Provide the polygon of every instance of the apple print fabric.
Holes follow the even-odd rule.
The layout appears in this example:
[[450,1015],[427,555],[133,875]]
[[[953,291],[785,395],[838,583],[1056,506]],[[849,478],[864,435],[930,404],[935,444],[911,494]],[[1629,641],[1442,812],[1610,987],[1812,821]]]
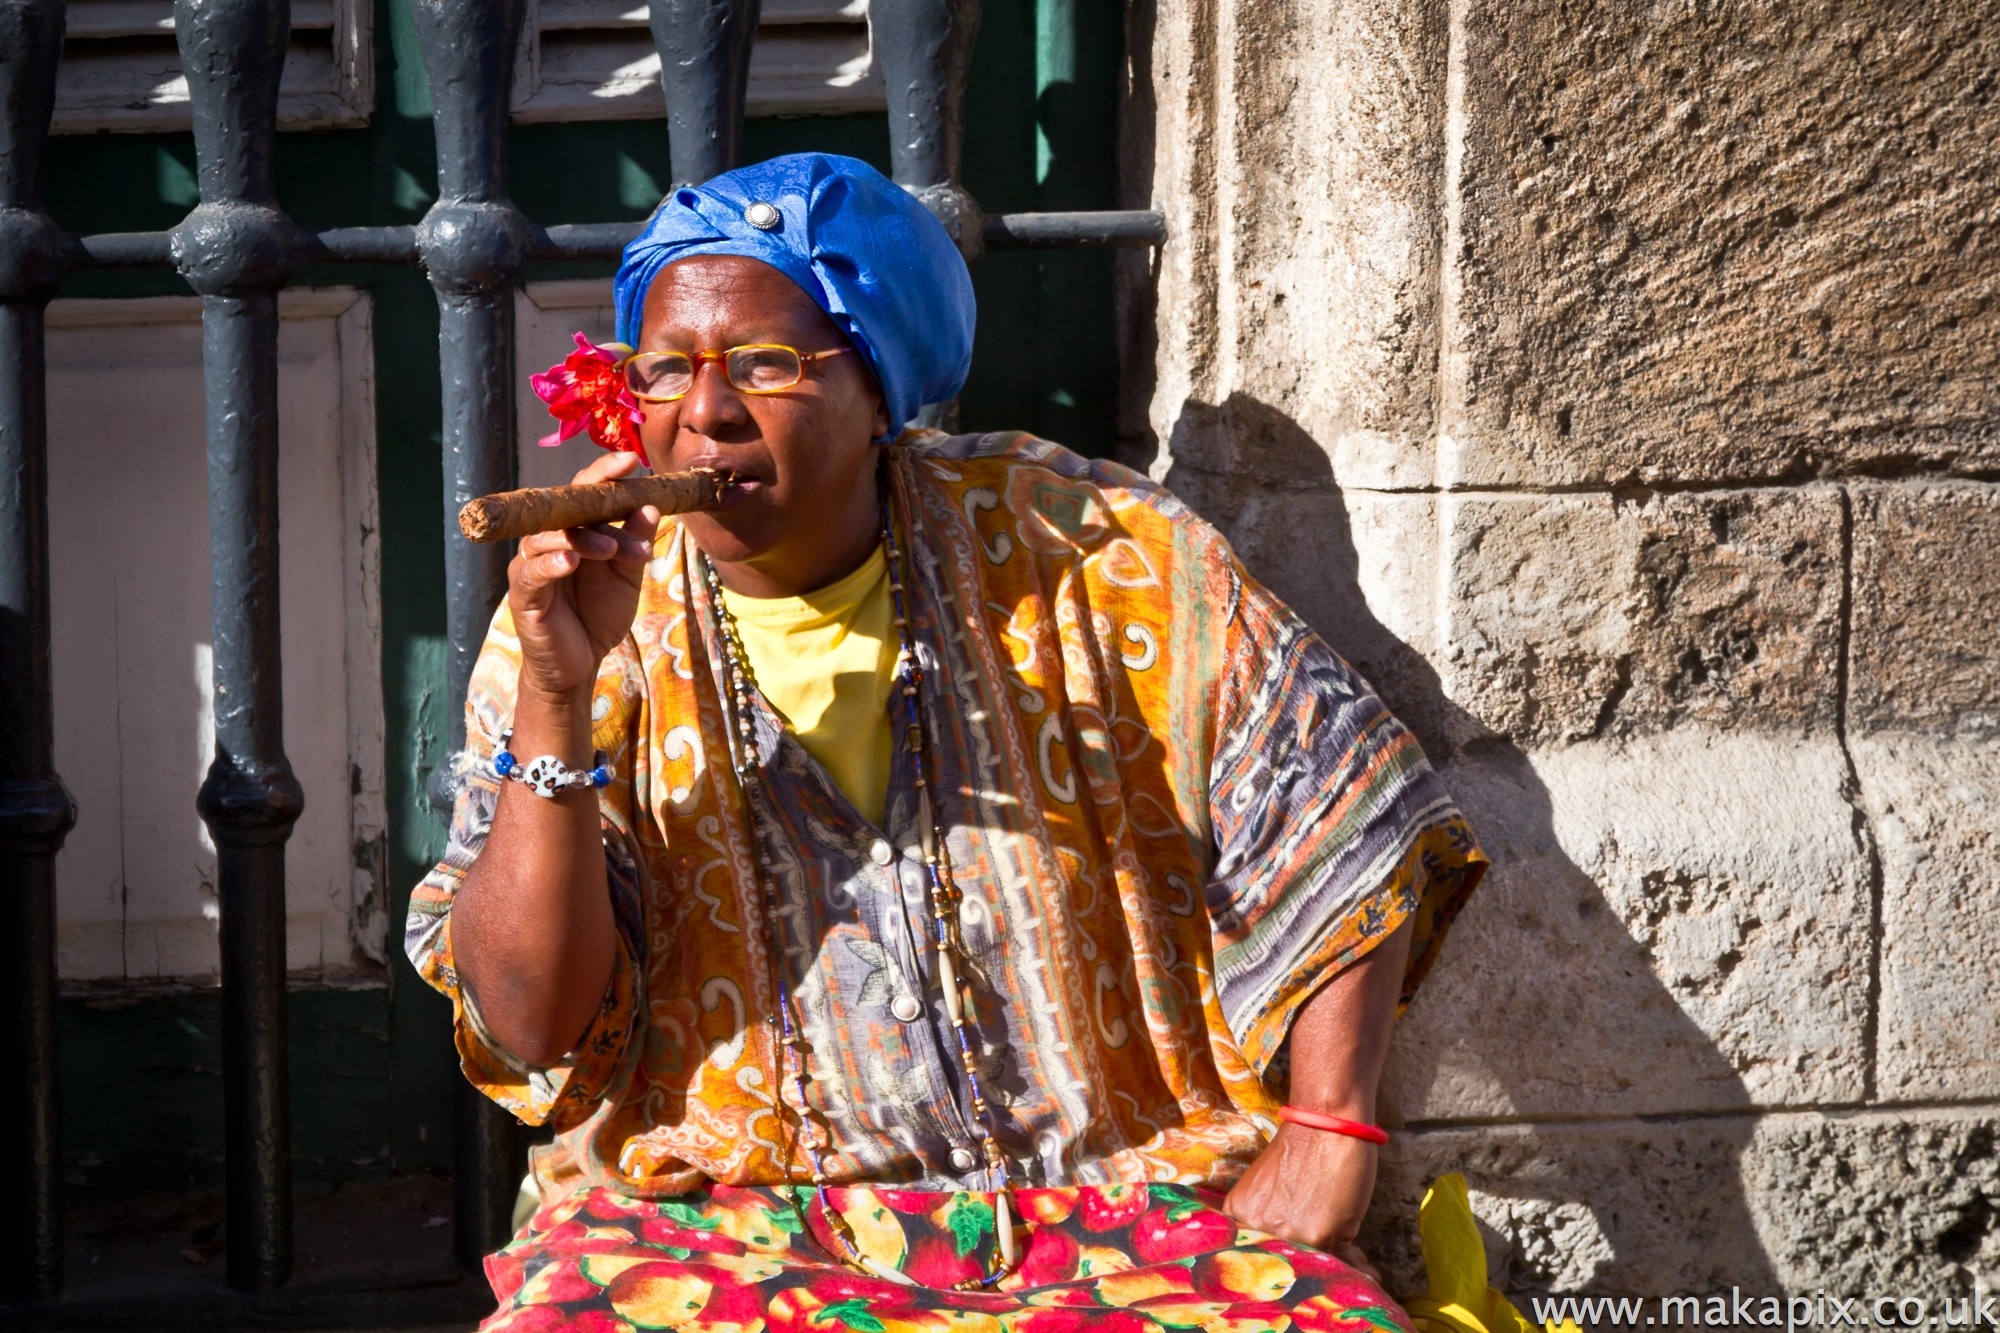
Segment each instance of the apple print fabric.
[[540,1212],[514,1242],[486,1262],[502,1308],[482,1326],[484,1333],[674,1329],[698,1333],[1149,1333],[1158,1329],[1219,1333],[1413,1333],[1405,1313],[1366,1277],[1329,1255],[1240,1228],[1220,1211],[1221,1195],[1187,1186],[1117,1184],[1018,1190],[1020,1266],[987,1292],[952,1290],[991,1271],[997,1243],[991,1193],[836,1187],[830,1194],[866,1253],[912,1280],[910,1286],[856,1272],[832,1258],[831,1237],[812,1191],[714,1186],[684,1196],[639,1200],[601,1188],[579,1191]]

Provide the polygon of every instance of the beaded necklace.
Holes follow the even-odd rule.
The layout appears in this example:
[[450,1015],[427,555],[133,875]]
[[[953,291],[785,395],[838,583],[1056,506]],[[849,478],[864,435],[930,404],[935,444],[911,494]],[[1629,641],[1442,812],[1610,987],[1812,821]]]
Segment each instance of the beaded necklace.
[[[913,781],[936,951],[938,982],[946,1015],[952,1025],[985,1158],[999,1185],[995,1197],[996,1261],[986,1276],[957,1283],[955,1289],[988,1289],[1017,1266],[1010,1174],[995,1133],[996,1117],[983,1092],[974,1051],[979,1028],[971,997],[960,988],[958,964],[964,961],[958,907],[962,897],[953,880],[948,851],[931,793],[922,669],[917,659],[905,601],[904,566],[886,497],[882,507],[881,535],[887,557],[895,627],[900,643],[894,674],[905,717],[904,736],[917,768]],[[720,629],[726,677],[725,707],[738,742],[735,770],[758,860],[757,877],[763,903],[767,953],[772,962],[777,993],[778,1063],[774,1084],[782,1108],[787,1065],[798,1105],[794,1109],[811,1168],[812,1185],[843,1262],[881,1278],[914,1287],[915,1280],[862,1252],[850,1225],[832,1204],[823,1160],[831,1140],[809,1097],[809,1050],[795,1006],[778,932],[779,908],[774,882],[775,867],[767,851],[757,810],[763,763],[750,710],[754,676],[713,564],[704,552],[699,559]]]

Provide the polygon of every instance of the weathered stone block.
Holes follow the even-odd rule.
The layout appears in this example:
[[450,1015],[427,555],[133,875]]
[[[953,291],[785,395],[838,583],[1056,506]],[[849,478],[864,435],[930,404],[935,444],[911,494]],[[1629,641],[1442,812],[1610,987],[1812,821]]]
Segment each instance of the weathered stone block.
[[1416,1224],[1418,1207],[1428,1183],[1453,1170],[1465,1175],[1487,1248],[1490,1285],[1519,1301],[1528,1293],[1554,1291],[1656,1296],[1666,1292],[1702,1293],[1736,1284],[1757,1292],[1776,1289],[1743,1181],[1742,1156],[1756,1129],[1752,1117],[1713,1117],[1666,1123],[1541,1124],[1404,1132],[1382,1151],[1373,1207],[1360,1241],[1394,1293],[1409,1297],[1427,1289]]
[[1850,742],[1863,799],[1881,862],[1882,923],[1876,1095],[1890,1099],[2000,1098],[2000,870],[2000,741],[1879,732]]
[[1812,730],[1830,725],[1836,715],[1841,598],[1841,498],[1835,487],[1651,495],[1631,500],[1600,494],[1443,500],[1449,605],[1445,670],[1451,697],[1484,728],[1526,745],[1634,734],[1680,725]]
[[1990,1295],[2000,1263],[2000,1121],[1989,1106],[1922,1111],[1780,1115],[1762,1119],[1744,1155],[1743,1190],[1751,1202],[1766,1252],[1783,1286],[1793,1291],[1925,1298],[1939,1327],[1970,1322],[1962,1310],[1957,1318],[1933,1304],[1944,1296],[1961,1300],[1979,1286]]
[[1448,1171],[1464,1172],[1487,1240],[1490,1280],[1504,1292],[1585,1291],[1646,1298],[1645,1317],[1662,1318],[1661,1296],[1740,1292],[1749,1297],[1826,1294],[1843,1298],[1911,1296],[1931,1302],[1929,1314],[1947,1315],[1937,1300],[1961,1301],[2000,1261],[2000,1169],[1993,1112],[1968,1110],[1830,1116],[1810,1113],[1441,1130],[1401,1134],[1383,1153],[1374,1206],[1362,1242],[1399,1294],[1414,1294],[1425,1286],[1414,1218],[1425,1184]]
[[1442,771],[1494,862],[1487,879],[1457,923],[1437,966],[1400,1024],[1383,1082],[1383,1115],[1405,1122],[1673,1113],[1860,1100],[1865,1090],[1871,911],[1868,862],[1854,832],[1845,760],[1835,740],[1689,730],[1622,742],[1593,742],[1528,756],[1504,746],[1487,747]]
[[1821,0],[1644,5],[1513,0],[1473,5],[1464,18],[1463,131],[1447,286],[1443,482],[1477,485],[1777,479],[1892,466],[1985,471],[2000,461],[2000,230],[1991,225],[2000,185],[1991,70],[2000,62],[2000,9],[1988,0]]
[[1215,414],[1230,399],[1253,399],[1297,421],[1343,485],[1381,488],[1431,485],[1433,480],[1446,60],[1444,8],[1424,0],[1291,0],[1242,4],[1155,5],[1141,1],[1136,29],[1152,36],[1131,121],[1149,122],[1143,156],[1126,158],[1129,198],[1167,210],[1170,239],[1151,273],[1131,265],[1122,271],[1128,299],[1143,298],[1155,314],[1129,361],[1157,376],[1147,421],[1156,445],[1175,457],[1228,420]]
[[1336,483],[1327,445],[1286,412],[1240,392],[1213,406],[1193,400],[1182,404],[1168,442],[1169,470],[1163,474],[1164,483],[1192,502],[1197,489],[1220,497],[1225,504],[1241,504],[1241,498],[1262,490],[1331,489]]
[[1854,492],[1854,590],[1850,724],[1858,731],[1910,727],[1975,736],[2000,736],[2000,486],[1965,483],[1857,487]]
[[2000,756],[2000,487],[1974,483],[1860,485],[1854,489],[1850,739],[1862,799],[1877,843],[1882,879],[1881,996],[1878,1041],[1878,1095],[1889,1098],[1991,1097],[2000,1090],[2000,930],[2000,788],[1994,777]]

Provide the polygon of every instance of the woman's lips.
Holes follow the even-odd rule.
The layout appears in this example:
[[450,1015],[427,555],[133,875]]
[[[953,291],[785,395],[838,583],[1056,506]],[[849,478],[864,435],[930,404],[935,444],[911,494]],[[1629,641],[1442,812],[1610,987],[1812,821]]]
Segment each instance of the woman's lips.
[[732,474],[722,490],[720,503],[716,508],[723,509],[732,508],[764,489],[764,483],[760,478],[737,473]]

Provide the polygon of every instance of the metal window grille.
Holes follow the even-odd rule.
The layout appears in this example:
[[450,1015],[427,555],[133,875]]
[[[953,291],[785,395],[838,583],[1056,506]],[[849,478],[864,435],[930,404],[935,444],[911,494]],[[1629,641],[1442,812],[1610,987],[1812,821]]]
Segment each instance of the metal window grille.
[[[170,232],[66,236],[43,209],[40,177],[66,34],[64,0],[0,0],[0,937],[8,999],[0,1062],[18,1081],[0,1101],[0,1142],[17,1188],[0,1237],[0,1277],[23,1325],[62,1325],[61,1295],[62,1225],[57,1128],[55,858],[76,812],[54,766],[46,477],[44,310],[66,271],[105,268],[175,268],[203,299],[214,658],[215,759],[196,797],[219,854],[229,1283],[268,1318],[383,1321],[396,1293],[284,1292],[293,1264],[284,938],[285,843],[305,799],[280,743],[277,296],[299,265],[352,262],[415,264],[428,276],[440,308],[449,691],[460,702],[487,623],[505,588],[506,552],[464,542],[452,518],[466,500],[511,484],[515,444],[513,292],[529,259],[613,259],[640,224],[536,226],[508,200],[503,152],[529,0],[411,0],[435,112],[439,197],[419,226],[299,231],[276,205],[273,163],[292,13],[288,0],[174,0],[172,21],[195,132],[201,202]],[[1164,241],[1164,218],[1151,211],[984,216],[958,182],[961,106],[980,0],[874,0],[868,13],[875,60],[886,93],[894,179],[924,200],[971,259],[985,249],[1148,246]],[[648,26],[661,63],[673,178],[698,182],[738,163],[758,0],[651,0]],[[456,1114],[456,1253],[469,1274],[506,1239],[513,1192],[510,1118],[460,1081]],[[456,1299],[474,1310],[485,1293],[472,1277]],[[453,749],[464,745],[462,708],[451,708]]]

